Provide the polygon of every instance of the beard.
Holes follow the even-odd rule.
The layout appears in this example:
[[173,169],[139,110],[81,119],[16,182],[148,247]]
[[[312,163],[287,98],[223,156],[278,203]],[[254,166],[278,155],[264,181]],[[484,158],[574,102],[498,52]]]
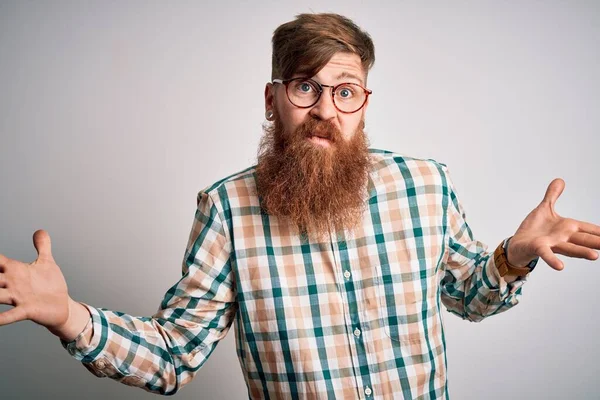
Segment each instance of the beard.
[[[306,120],[292,132],[286,132],[279,115],[275,112],[273,123],[264,125],[264,134],[259,145],[256,173],[258,194],[261,202],[261,208],[268,214],[289,220],[298,234],[311,236],[319,240],[326,239],[331,232],[352,231],[360,224],[366,207],[368,178],[371,165],[371,160],[368,148],[369,144],[364,129],[363,119],[350,139],[345,140],[337,127],[330,122],[317,119],[308,114]],[[314,136],[328,139],[329,146],[321,146],[308,139]]]

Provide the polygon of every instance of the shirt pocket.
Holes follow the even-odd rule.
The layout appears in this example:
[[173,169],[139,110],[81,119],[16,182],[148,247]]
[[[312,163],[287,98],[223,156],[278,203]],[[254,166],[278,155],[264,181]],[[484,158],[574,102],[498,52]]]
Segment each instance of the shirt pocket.
[[374,278],[376,287],[379,322],[385,333],[393,342],[409,344],[419,343],[425,340],[425,331],[428,327],[427,323],[436,312],[437,285],[435,281],[435,277],[429,276],[429,272],[435,275],[435,271],[424,270],[423,272],[417,268],[409,269],[405,268],[401,269],[398,265],[391,265],[388,269],[378,265]]

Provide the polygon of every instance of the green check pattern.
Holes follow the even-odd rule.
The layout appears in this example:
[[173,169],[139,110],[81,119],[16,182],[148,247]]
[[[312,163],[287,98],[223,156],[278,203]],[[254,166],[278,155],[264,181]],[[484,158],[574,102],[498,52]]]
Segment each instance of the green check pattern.
[[182,278],[167,291],[157,312],[152,317],[138,317],[87,305],[92,317],[92,338],[88,343],[83,335],[63,346],[92,373],[160,394],[172,395],[193,378],[232,326],[239,360],[251,399],[359,398],[364,399],[448,399],[446,348],[441,304],[458,317],[475,322],[505,311],[518,304],[526,277],[508,279],[499,276],[491,250],[474,238],[446,166],[433,160],[412,158],[381,150],[371,149],[372,165],[363,223],[358,230],[332,235],[322,242],[294,234],[287,220],[261,213],[253,166],[201,190],[182,266]]

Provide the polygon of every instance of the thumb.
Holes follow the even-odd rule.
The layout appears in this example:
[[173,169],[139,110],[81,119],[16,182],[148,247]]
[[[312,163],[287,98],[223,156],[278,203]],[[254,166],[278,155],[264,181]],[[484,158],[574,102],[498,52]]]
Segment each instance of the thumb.
[[542,202],[543,203],[545,202],[549,204],[552,210],[554,209],[554,206],[558,198],[562,193],[565,187],[565,181],[560,178],[555,178],[549,185],[545,194],[544,198]]
[[38,260],[54,260],[51,252],[51,240],[49,235],[47,231],[40,229],[35,232],[33,236],[33,242],[38,254]]

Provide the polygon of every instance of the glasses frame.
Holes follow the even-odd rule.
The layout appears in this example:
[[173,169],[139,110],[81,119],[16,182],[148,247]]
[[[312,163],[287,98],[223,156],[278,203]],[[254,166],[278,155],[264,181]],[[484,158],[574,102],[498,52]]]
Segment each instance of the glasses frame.
[[[290,103],[299,108],[309,108],[317,104],[320,99],[325,87],[331,88],[331,96],[333,104],[338,111],[345,114],[352,114],[362,109],[367,102],[369,95],[373,94],[372,90],[366,88],[359,84],[352,82],[344,82],[337,85],[330,85],[322,84],[310,78],[304,77],[295,77],[297,78],[285,79],[272,79],[273,84],[279,83],[284,85],[286,89],[286,94]],[[363,90],[365,94],[365,98],[362,104],[355,111],[345,111],[340,109],[335,102],[335,90],[342,85],[351,85],[356,86]],[[312,82],[319,90],[317,98],[311,105],[305,106],[300,106],[296,104],[291,100],[288,89],[290,83],[299,80]]]

